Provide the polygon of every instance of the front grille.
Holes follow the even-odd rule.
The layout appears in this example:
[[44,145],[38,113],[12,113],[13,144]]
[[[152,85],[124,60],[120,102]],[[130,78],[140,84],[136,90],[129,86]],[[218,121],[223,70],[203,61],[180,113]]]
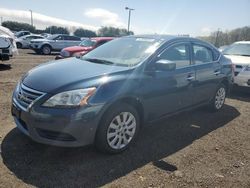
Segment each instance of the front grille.
[[20,105],[26,109],[37,99],[43,95],[45,93],[38,91],[37,91],[33,89],[29,88],[26,86],[22,84],[21,84],[18,89],[17,93],[16,94],[16,98]]
[[2,53],[9,54],[9,49],[2,49]]

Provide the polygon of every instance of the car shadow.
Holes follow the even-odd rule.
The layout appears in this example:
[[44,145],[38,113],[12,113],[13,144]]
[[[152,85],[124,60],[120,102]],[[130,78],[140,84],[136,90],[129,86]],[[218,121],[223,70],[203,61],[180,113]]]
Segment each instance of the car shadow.
[[0,71],[10,70],[11,68],[11,64],[1,64],[1,61],[0,64]]
[[242,87],[234,86],[231,92],[230,91],[230,95],[229,98],[238,100],[246,102],[250,102],[250,88],[248,87]]
[[170,173],[178,169],[174,164],[169,164],[162,159],[178,151],[191,144],[196,140],[219,128],[224,126],[241,114],[233,106],[225,105],[223,109],[216,113],[210,113],[204,110],[199,109],[192,111],[179,114],[153,124],[142,129],[139,135],[137,142],[127,150],[120,154],[114,155],[108,155],[97,152],[92,146],[88,147],[74,148],[62,148],[49,146],[36,143],[31,140],[19,132],[16,128],[9,132],[4,138],[1,146],[3,162],[12,173],[24,182],[39,187],[99,187],[115,180],[151,162],[154,166]]
[[27,54],[32,55],[46,56],[53,56],[61,54],[59,53],[61,52],[52,52],[52,53],[48,55],[38,54],[34,52],[27,52]]

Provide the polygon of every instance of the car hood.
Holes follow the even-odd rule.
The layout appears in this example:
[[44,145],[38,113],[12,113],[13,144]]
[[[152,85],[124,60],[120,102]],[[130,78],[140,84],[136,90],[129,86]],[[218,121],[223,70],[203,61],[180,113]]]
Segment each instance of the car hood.
[[224,55],[228,58],[231,59],[232,63],[238,65],[250,65],[250,57],[245,56],[231,55]]
[[77,46],[72,46],[70,47],[64,48],[63,51],[67,51],[71,53],[85,51],[89,51],[93,49],[93,47],[89,47]]
[[84,81],[90,80],[98,77],[102,77],[108,74],[115,73],[122,71],[125,71],[131,69],[131,67],[113,66],[111,65],[99,64],[86,61],[76,58],[69,58],[67,59],[54,61],[40,65],[34,68],[27,73],[23,78],[22,83],[28,87],[40,91],[48,93],[55,93],[62,88],[78,82],[84,83]]

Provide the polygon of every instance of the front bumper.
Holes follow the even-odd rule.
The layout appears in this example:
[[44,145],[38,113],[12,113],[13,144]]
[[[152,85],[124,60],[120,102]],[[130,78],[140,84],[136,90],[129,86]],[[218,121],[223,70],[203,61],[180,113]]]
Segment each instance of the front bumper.
[[234,83],[239,86],[248,87],[250,87],[250,71],[244,71],[246,72],[241,72],[236,76],[234,78]]
[[95,135],[100,117],[101,117],[100,112],[102,108],[102,105],[83,107],[76,109],[57,109],[45,108],[38,106],[33,106],[28,110],[24,110],[13,97],[12,110],[12,114],[17,127],[21,132],[28,136],[33,140],[40,143],[58,146],[69,147],[75,147],[88,145],[94,143]]

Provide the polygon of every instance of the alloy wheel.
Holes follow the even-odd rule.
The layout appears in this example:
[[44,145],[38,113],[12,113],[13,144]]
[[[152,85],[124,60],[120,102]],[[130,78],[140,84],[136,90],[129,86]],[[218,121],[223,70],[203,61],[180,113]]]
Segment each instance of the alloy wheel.
[[223,105],[225,100],[226,94],[225,88],[223,87],[221,87],[217,92],[215,98],[215,105],[216,109],[220,109]]
[[127,146],[133,138],[135,134],[136,130],[136,120],[133,114],[129,112],[121,112],[120,114],[114,117],[109,126],[107,132],[107,139],[109,146],[113,149],[121,149]]

